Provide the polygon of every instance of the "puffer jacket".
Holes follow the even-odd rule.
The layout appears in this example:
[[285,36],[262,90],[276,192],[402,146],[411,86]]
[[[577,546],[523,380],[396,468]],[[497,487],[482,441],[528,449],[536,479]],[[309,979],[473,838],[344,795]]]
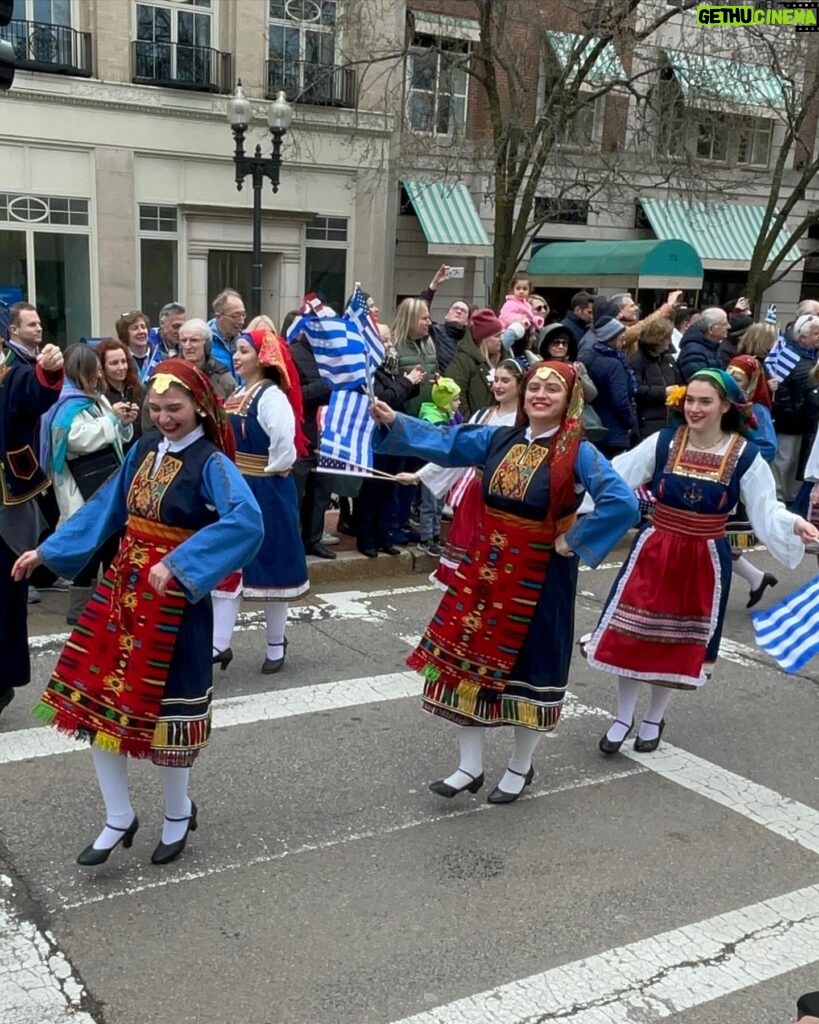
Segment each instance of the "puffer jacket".
[[446,369],[445,376],[455,381],[460,387],[460,411],[466,420],[479,409],[490,405],[494,402],[491,387],[494,371],[468,331],[459,344],[454,357]]
[[722,369],[723,365],[720,355],[720,343],[707,338],[698,324],[693,324],[685,333],[681,341],[677,364],[683,383],[687,383],[696,372],[705,369]]
[[666,391],[668,387],[681,384],[682,379],[672,352],[657,352],[641,342],[629,361],[637,379],[637,390],[635,396],[638,432],[641,440],[655,433],[667,425]]

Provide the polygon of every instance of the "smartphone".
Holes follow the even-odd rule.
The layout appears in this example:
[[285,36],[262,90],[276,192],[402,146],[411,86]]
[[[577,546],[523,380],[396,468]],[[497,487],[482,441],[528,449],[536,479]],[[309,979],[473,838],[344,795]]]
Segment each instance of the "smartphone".
[[446,279],[463,279],[465,274],[465,267],[460,267],[450,266],[446,268]]

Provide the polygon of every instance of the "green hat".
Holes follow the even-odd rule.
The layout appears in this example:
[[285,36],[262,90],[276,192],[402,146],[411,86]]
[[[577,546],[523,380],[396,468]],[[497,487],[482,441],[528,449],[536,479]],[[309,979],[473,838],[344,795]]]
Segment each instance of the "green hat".
[[439,409],[446,410],[450,408],[452,400],[458,397],[461,391],[460,387],[452,378],[442,377],[432,386],[431,393],[432,401]]

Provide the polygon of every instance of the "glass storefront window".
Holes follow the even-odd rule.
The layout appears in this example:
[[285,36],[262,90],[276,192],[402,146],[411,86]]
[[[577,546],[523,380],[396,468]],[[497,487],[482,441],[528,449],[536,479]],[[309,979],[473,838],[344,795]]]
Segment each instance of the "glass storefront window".
[[44,340],[64,347],[92,334],[89,244],[88,235],[29,229],[14,231],[0,229],[0,299],[9,304],[24,299],[35,303],[43,323]]
[[346,259],[347,253],[345,249],[333,249],[308,246],[305,251],[305,294],[312,292],[320,293],[329,305],[340,314],[343,310],[346,297]]
[[159,309],[177,295],[177,243],[175,239],[140,238],[141,290],[140,309],[148,315],[152,324],[157,325]]
[[84,235],[34,232],[34,251],[36,291],[36,303],[43,326],[44,340],[55,342],[63,348],[93,334],[90,303],[90,279],[88,237]]
[[26,238],[24,232],[10,231],[0,231],[0,300],[8,305],[26,299],[28,295],[27,276]]

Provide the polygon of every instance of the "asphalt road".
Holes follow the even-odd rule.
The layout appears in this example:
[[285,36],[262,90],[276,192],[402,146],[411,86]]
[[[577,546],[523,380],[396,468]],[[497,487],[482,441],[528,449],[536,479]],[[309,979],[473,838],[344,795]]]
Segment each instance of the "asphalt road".
[[[230,670],[216,674],[216,730],[192,777],[201,824],[180,861],[161,869],[148,863],[161,826],[160,787],[150,764],[132,765],[132,793],[142,826],[130,851],[117,850],[99,870],[80,870],[74,860],[103,821],[89,753],[38,726],[28,713],[56,660],[64,595],[48,595],[32,614],[36,679],[0,718],[0,1023],[7,1024],[457,1024],[563,1022],[644,1024],[669,1017],[689,1024],[774,1024],[793,1020],[796,995],[819,986],[819,776],[815,763],[819,663],[788,677],[754,646],[743,581],[734,581],[719,672],[700,694],[675,694],[660,751],[603,758],[595,746],[613,706],[614,682],[575,658],[566,717],[537,750],[535,784],[510,807],[487,806],[485,797],[502,773],[512,734],[500,729],[489,738],[486,789],[448,802],[428,793],[427,784],[455,767],[453,728],[419,710],[420,683],[402,664],[437,602],[423,575],[368,580],[361,590],[321,588],[292,610],[287,665],[276,679],[259,674],[265,648],[259,615],[244,617]],[[616,571],[613,566],[580,575],[577,635],[592,627]],[[794,574],[776,567],[780,582],[762,608],[816,573],[810,557]],[[765,551],[752,556],[763,569],[775,568]]]

